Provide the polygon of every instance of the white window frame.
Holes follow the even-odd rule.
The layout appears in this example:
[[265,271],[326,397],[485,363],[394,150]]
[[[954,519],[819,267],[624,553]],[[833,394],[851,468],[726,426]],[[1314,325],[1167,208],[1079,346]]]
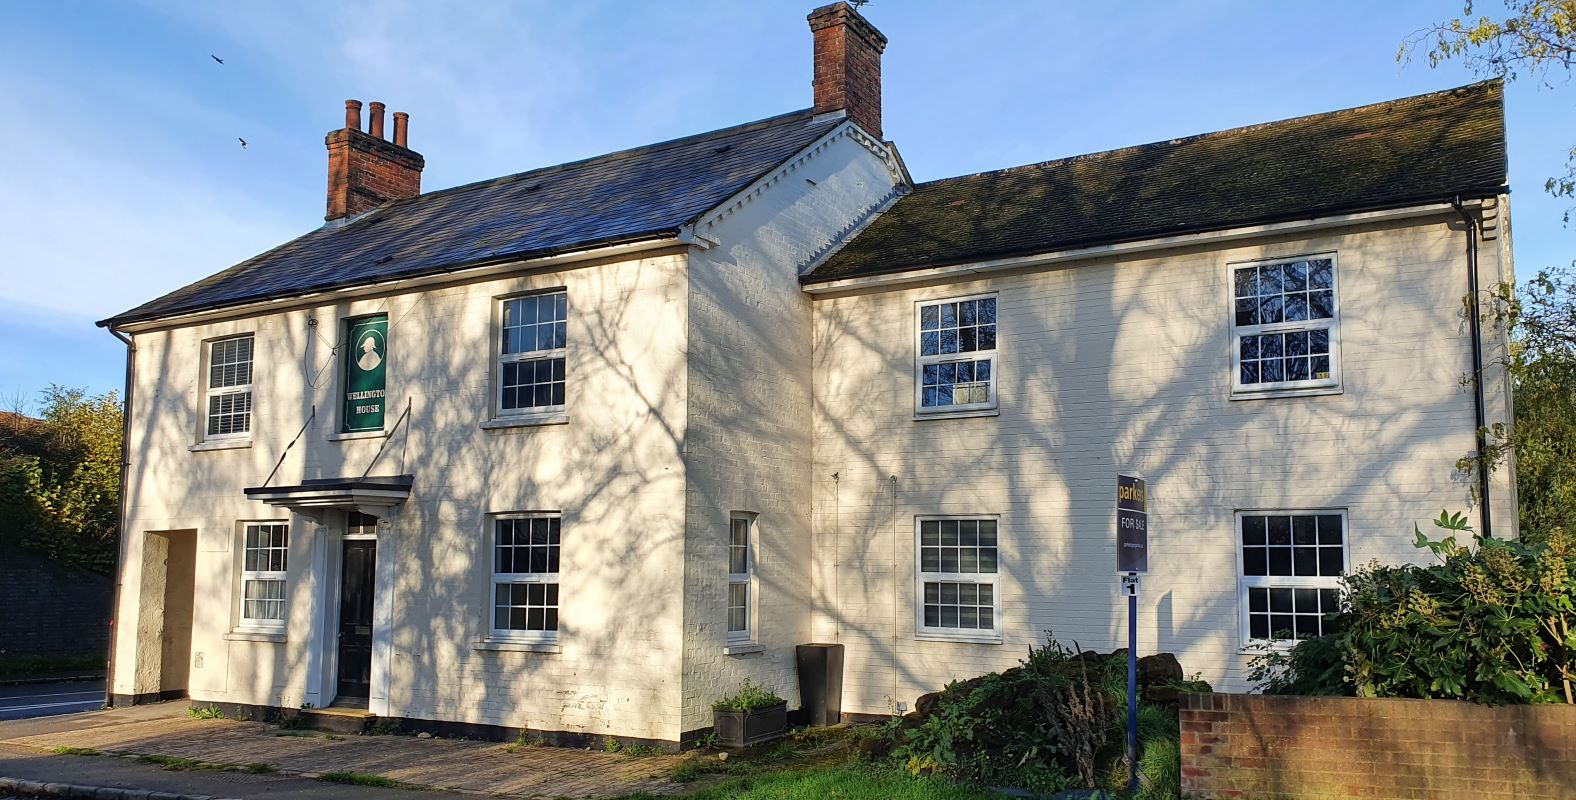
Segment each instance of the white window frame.
[[[490,343],[494,386],[492,401],[496,420],[526,420],[561,417],[566,413],[569,389],[567,348],[569,309],[567,287],[558,287],[498,297],[495,304],[496,316],[495,332]],[[529,298],[552,297],[562,295],[565,299],[565,341],[563,347],[504,354],[503,350],[504,338],[508,333],[506,309],[509,303]],[[506,410],[503,400],[505,385],[504,373],[506,365],[526,361],[534,361],[561,357],[565,363],[565,403]]]
[[[563,626],[563,590],[560,578],[563,566],[563,519],[560,511],[500,513],[489,515],[487,520],[488,564],[490,577],[486,605],[489,640],[537,644],[551,644],[557,642]],[[505,520],[531,520],[536,519],[557,519],[559,526],[559,570],[555,572],[497,573],[498,522]],[[558,593],[557,602],[552,606],[557,612],[555,629],[541,631],[501,629],[496,626],[497,588],[503,584],[541,584],[555,586]]]
[[[728,558],[728,586],[725,607],[728,644],[746,644],[755,642],[757,592],[755,574],[758,514],[748,512],[734,512],[729,515],[728,538],[725,544]],[[745,572],[737,573],[732,571],[733,531],[736,524],[741,522],[745,525]],[[744,607],[745,627],[742,631],[731,630],[732,618],[732,592],[735,585],[743,585],[745,589],[745,603]]]
[[[1003,642],[1002,595],[1000,589],[1000,577],[1004,570],[1003,543],[1005,533],[999,514],[961,514],[957,515],[917,515],[914,522],[913,539],[915,576],[913,606],[916,639],[925,640],[996,644]],[[992,521],[996,523],[997,539],[996,550],[997,556],[996,571],[992,573],[962,573],[924,572],[922,558],[922,527],[924,522],[949,520]],[[993,628],[989,630],[936,627],[926,626],[924,617],[926,580],[933,582],[971,583],[992,586]]]
[[[255,334],[251,332],[207,340],[203,344],[204,350],[202,383],[204,388],[201,409],[201,441],[229,441],[250,439],[256,411],[255,395],[253,389],[256,379],[257,353]],[[243,339],[251,341],[248,367],[250,378],[249,383],[217,387],[213,385],[212,376],[215,350],[221,345]],[[247,395],[246,430],[227,433],[209,433],[209,425],[213,416],[212,401],[219,396]]]
[[[291,533],[289,522],[281,519],[241,522],[239,545],[239,603],[237,629],[271,632],[283,632],[287,626],[289,611],[289,583],[288,576]],[[247,541],[249,532],[253,529],[283,527],[285,537],[283,550],[284,562],[281,570],[247,570],[247,551],[253,549],[271,550],[276,548],[250,548]],[[247,615],[247,585],[252,582],[277,582],[283,587],[280,619],[254,618]]]
[[[998,292],[984,292],[967,295],[915,301],[913,312],[913,342],[915,357],[914,382],[914,408],[916,417],[976,416],[995,412],[999,409],[998,382],[1002,344],[1002,309]],[[922,338],[922,316],[924,308],[946,304],[987,298],[996,300],[996,340],[994,349],[930,355],[923,355]],[[923,405],[924,371],[925,366],[988,359],[991,364],[991,375],[988,385],[988,398],[986,402],[935,407],[927,407]]]
[[[1301,396],[1338,393],[1342,391],[1340,334],[1341,300],[1339,259],[1336,252],[1321,252],[1288,256],[1228,262],[1226,271],[1227,313],[1231,325],[1230,358],[1232,396],[1235,400],[1280,396]],[[1331,294],[1334,307],[1332,316],[1326,319],[1239,326],[1236,321],[1236,274],[1238,269],[1301,261],[1328,258],[1331,262]],[[1327,330],[1329,337],[1330,374],[1328,378],[1244,384],[1241,375],[1241,341],[1243,336],[1318,330]]]
[[1239,634],[1243,648],[1268,646],[1278,648],[1289,648],[1297,643],[1297,639],[1256,638],[1251,635],[1251,618],[1249,592],[1251,588],[1322,589],[1340,590],[1341,577],[1311,576],[1249,576],[1245,574],[1243,530],[1243,516],[1291,516],[1340,515],[1342,528],[1342,575],[1349,574],[1352,554],[1348,509],[1342,508],[1272,508],[1268,509],[1242,509],[1235,512],[1233,518],[1236,570],[1238,580]]

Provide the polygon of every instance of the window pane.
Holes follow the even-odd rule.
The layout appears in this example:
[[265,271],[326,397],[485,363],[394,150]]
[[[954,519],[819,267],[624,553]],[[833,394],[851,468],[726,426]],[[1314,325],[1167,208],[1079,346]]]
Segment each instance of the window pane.
[[1262,576],[1268,574],[1268,556],[1264,547],[1246,547],[1243,553],[1244,574],[1250,576]]
[[1329,259],[1320,259],[1309,261],[1308,284],[1311,288],[1329,288],[1333,286],[1333,262]]
[[1319,547],[1319,576],[1339,576],[1343,570],[1343,547]]
[[1234,269],[1234,289],[1236,297],[1240,298],[1255,295],[1254,285],[1255,267]]
[[1254,615],[1250,617],[1250,637],[1258,639],[1266,639],[1270,638],[1269,625],[1269,620],[1267,615]]
[[1314,577],[1319,575],[1318,556],[1318,547],[1294,547],[1293,551],[1294,569],[1296,576],[1303,576]]
[[1244,545],[1261,545],[1266,544],[1266,518],[1259,516],[1243,516],[1242,521],[1242,535]]
[[1319,515],[1317,519],[1319,534],[1319,543],[1324,544],[1339,544],[1343,543],[1342,528],[1342,519],[1340,515]]

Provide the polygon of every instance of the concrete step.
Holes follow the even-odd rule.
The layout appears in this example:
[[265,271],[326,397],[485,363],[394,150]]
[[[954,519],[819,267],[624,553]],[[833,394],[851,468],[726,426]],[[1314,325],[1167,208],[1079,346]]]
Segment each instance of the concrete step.
[[300,715],[307,729],[349,735],[364,733],[375,723],[377,717],[365,709],[341,707],[302,709]]

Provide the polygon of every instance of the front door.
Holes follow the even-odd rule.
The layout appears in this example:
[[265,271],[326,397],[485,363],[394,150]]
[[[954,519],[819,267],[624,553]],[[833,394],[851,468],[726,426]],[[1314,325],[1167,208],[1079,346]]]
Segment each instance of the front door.
[[342,587],[338,641],[338,683],[337,694],[341,701],[359,701],[363,703],[370,693],[370,674],[372,643],[374,569],[376,560],[376,541],[368,539],[344,540],[342,562]]

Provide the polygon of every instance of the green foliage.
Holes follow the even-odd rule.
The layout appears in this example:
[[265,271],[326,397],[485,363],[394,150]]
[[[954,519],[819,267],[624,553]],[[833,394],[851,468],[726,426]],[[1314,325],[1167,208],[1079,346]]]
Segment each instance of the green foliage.
[[223,711],[216,706],[212,705],[205,706],[192,706],[187,709],[187,715],[193,719],[203,720],[226,719]]
[[1523,284],[1519,292],[1506,283],[1486,291],[1481,304],[1485,325],[1509,338],[1509,349],[1501,363],[1512,382],[1515,418],[1512,425],[1496,424],[1483,431],[1487,444],[1480,456],[1461,459],[1457,467],[1464,473],[1495,470],[1514,455],[1522,538],[1537,539],[1557,527],[1576,531],[1576,277],[1570,269],[1546,270]]
[[1310,696],[1334,696],[1350,694],[1346,679],[1346,664],[1344,639],[1336,634],[1301,640],[1288,649],[1271,644],[1262,644],[1251,647],[1249,678],[1264,694]]
[[[1265,690],[1320,694],[1346,693],[1374,697],[1451,698],[1490,704],[1572,703],[1576,661],[1576,539],[1557,528],[1534,542],[1475,538],[1463,545],[1454,534],[1435,541],[1416,529],[1416,546],[1431,553],[1438,562],[1428,566],[1367,564],[1344,579],[1344,609],[1333,621],[1339,632],[1299,643],[1277,663],[1260,662],[1254,672]],[[1443,514],[1434,524],[1451,534],[1473,533],[1461,515]]]
[[87,655],[83,656],[12,656],[0,657],[0,679],[13,678],[69,672],[87,674],[97,672],[102,673],[106,667],[106,658],[102,655]]
[[56,755],[96,756],[101,752],[93,748],[77,747],[69,747],[63,746],[54,748],[50,751]]
[[420,788],[399,781],[374,774],[338,771],[319,773],[318,778],[324,781],[336,783],[376,788],[405,789]]
[[[1418,52],[1423,52],[1432,68],[1447,61],[1460,59],[1477,74],[1514,80],[1523,72],[1545,80],[1551,72],[1569,72],[1576,61],[1576,0],[1502,0],[1505,14],[1499,18],[1483,15],[1474,17],[1474,1],[1465,0],[1462,17],[1429,26],[1403,41],[1397,59],[1404,62]],[[1569,152],[1566,175],[1549,178],[1544,189],[1558,197],[1576,197],[1576,148]]]
[[[1117,788],[1125,786],[1126,652],[1107,657],[1079,655],[1050,640],[1045,646],[1032,648],[1020,667],[947,687],[934,707],[915,722],[908,718],[890,724],[889,731],[898,743],[891,753],[912,775],[940,775],[979,785],[1008,785],[1043,793],[1079,788]],[[1140,765],[1146,797],[1171,797],[1175,794],[1148,794],[1177,784],[1177,722],[1174,710],[1142,701],[1139,705]]]
[[748,712],[785,703],[784,699],[746,679],[737,693],[727,698],[718,701],[713,704],[713,710],[720,711],[739,711]]
[[122,426],[121,404],[115,392],[90,397],[81,390],[52,386],[43,394],[41,419],[35,420],[15,414],[0,415],[0,543],[32,550],[58,563],[85,568],[107,574],[113,571],[118,523]]
[[218,768],[218,765],[209,765],[197,760],[187,758],[156,755],[140,755],[135,760],[140,763],[159,765],[163,769],[169,771],[188,771]]
[[403,727],[397,722],[386,719],[379,719],[372,723],[365,731],[367,735],[378,736],[396,736],[405,734]]

